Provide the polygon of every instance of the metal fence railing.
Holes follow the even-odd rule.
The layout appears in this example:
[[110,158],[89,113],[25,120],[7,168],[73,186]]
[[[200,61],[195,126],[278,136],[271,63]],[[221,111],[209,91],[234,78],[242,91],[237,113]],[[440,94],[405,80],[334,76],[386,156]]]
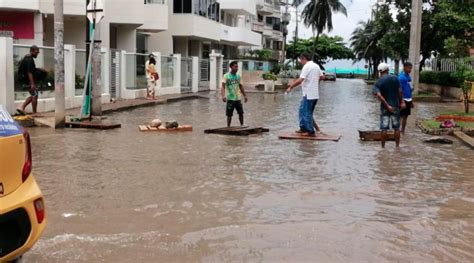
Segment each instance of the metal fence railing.
[[169,56],[162,56],[161,59],[161,73],[162,75],[160,76],[161,80],[161,86],[164,87],[172,87],[174,84],[174,64],[176,60],[176,58]]
[[[45,74],[41,74],[44,78],[36,83],[39,93],[40,98],[54,98],[54,47],[39,47],[40,51],[36,59],[34,59],[36,67],[45,71]],[[24,45],[19,45],[15,44],[13,47],[14,73],[14,82],[15,100],[23,100],[29,96],[28,87],[21,83],[18,74],[18,68],[22,59],[24,58],[24,56],[30,53],[30,46]]]
[[446,58],[434,58],[430,60],[426,60],[424,68],[425,70],[429,70],[437,72],[452,72],[456,71],[457,67],[459,64],[463,64],[470,68],[470,69],[474,69],[474,58],[458,58],[454,59]]

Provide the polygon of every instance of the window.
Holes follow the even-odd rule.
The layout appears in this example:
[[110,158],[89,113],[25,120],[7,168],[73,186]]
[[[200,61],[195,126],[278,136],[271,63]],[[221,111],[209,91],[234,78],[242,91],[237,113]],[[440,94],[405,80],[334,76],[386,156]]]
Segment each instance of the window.
[[266,24],[269,25],[273,25],[273,17],[266,17]]
[[258,19],[258,22],[263,22],[263,15],[258,14],[258,18],[257,16]]
[[174,13],[192,13],[192,0],[174,0],[173,3],[173,9]]

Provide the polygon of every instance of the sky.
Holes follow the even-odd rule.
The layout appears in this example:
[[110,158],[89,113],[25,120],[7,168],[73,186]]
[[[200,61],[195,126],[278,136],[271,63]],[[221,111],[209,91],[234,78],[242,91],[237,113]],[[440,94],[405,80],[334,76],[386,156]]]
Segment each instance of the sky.
[[[333,29],[330,33],[324,32],[330,36],[337,35],[341,36],[347,41],[348,41],[354,29],[356,28],[359,21],[366,21],[370,18],[371,14],[371,7],[375,4],[376,0],[340,0],[346,7],[348,15],[347,17],[342,14],[333,14]],[[299,30],[299,38],[308,38],[313,36],[312,30],[310,28],[306,28],[302,23],[300,23]],[[288,27],[288,39],[292,39],[294,37],[294,33],[296,22],[294,8],[291,12],[292,19],[290,24]],[[300,6],[299,10],[300,14],[305,5],[310,0],[306,0],[306,2]]]
[[[339,35],[339,36],[343,37],[347,44],[347,46],[352,33],[360,21],[367,21],[371,15],[371,9],[377,0],[340,0],[346,7],[348,16],[347,17],[342,14],[333,14],[333,31],[329,32],[323,32],[331,36]],[[350,68],[363,67],[366,62],[352,63],[354,61],[340,60],[338,61],[332,61],[324,65],[328,68],[340,67],[345,68]],[[296,22],[294,9],[290,11],[292,16],[291,21],[288,27],[288,34],[287,39],[293,39]],[[302,23],[299,23],[299,38],[308,38],[313,36],[313,32],[310,28],[306,28]],[[299,10],[300,14],[305,5],[310,0],[305,0],[307,1],[300,6]]]

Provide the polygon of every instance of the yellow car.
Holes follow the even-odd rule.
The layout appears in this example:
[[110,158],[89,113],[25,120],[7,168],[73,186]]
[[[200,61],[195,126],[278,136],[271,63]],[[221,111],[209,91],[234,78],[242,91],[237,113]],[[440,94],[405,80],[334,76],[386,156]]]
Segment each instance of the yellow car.
[[0,262],[5,262],[14,261],[19,258],[35,244],[42,234],[45,228],[47,221],[43,196],[31,172],[32,168],[32,160],[30,138],[28,132],[16,123],[2,105],[0,105]]

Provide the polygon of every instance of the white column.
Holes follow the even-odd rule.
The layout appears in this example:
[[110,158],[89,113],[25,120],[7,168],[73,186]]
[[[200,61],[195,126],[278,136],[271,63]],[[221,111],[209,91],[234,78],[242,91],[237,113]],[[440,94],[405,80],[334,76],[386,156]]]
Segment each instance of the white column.
[[419,79],[420,55],[421,36],[422,16],[422,1],[412,0],[412,8],[411,21],[410,34],[409,57],[409,61],[413,64],[412,79],[412,83],[414,90],[414,95],[418,94]]
[[15,113],[14,96],[14,79],[13,56],[13,39],[10,37],[0,37],[0,104],[4,106],[9,113],[13,114]]
[[65,91],[66,105],[66,109],[73,108],[73,104],[75,95],[75,83],[76,67],[75,63],[76,59],[76,45],[64,45],[64,51],[65,49],[64,58],[65,80]]
[[216,89],[220,89],[219,88],[221,85],[223,77],[222,71],[223,67],[224,57],[223,55],[219,55],[217,58],[217,66],[216,70],[217,78],[217,82]]
[[193,57],[192,58],[192,92],[195,93],[199,91],[199,57],[195,56]]
[[111,62],[111,56],[110,49],[108,48],[102,47],[103,60],[102,61],[102,93],[105,95],[110,95],[110,88]]
[[217,88],[217,78],[218,80],[217,71],[217,57],[220,55],[213,53],[209,55],[210,57],[210,78],[209,80],[210,90],[216,90]]
[[159,76],[159,80],[157,81],[155,91],[155,95],[161,95],[160,93],[162,86],[162,77],[161,60],[161,53],[159,52],[152,52],[152,53],[155,58],[156,62],[156,66],[157,72]]
[[176,89],[177,93],[181,93],[181,54],[174,54],[173,56],[175,64],[174,62],[173,66],[174,76],[174,80],[173,87]]
[[126,63],[126,51],[122,50],[120,54],[121,58],[120,59],[120,90],[121,88],[120,96],[122,99],[126,99],[127,90],[126,87],[127,86],[126,79],[127,70]]
[[243,61],[238,61],[238,73],[242,78],[243,66]]

